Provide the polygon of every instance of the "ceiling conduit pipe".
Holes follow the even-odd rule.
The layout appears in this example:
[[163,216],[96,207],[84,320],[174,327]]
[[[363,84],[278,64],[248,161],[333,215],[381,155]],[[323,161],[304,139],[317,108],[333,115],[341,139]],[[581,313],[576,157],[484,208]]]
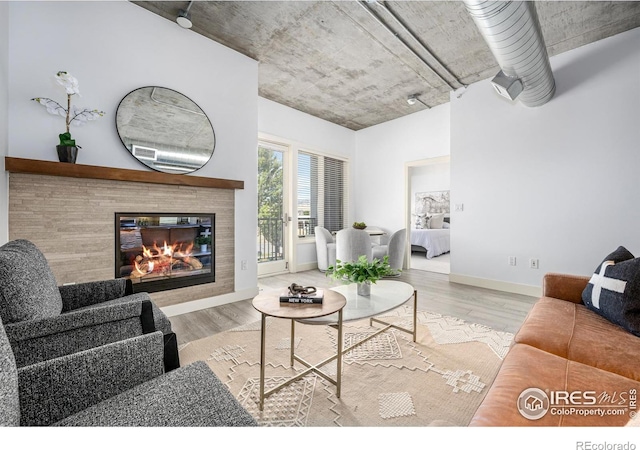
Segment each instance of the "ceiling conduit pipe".
[[[380,9],[384,11],[390,16],[391,16],[398,26],[418,44],[430,57],[434,59],[439,66],[446,72],[449,77],[454,79],[457,84],[461,87],[468,87],[463,84],[439,58],[436,54],[425,45],[409,28],[401,18],[394,12],[382,1],[379,1],[375,3]],[[454,90],[452,86],[449,84],[452,90]]]
[[420,55],[396,32],[373,11],[367,4],[374,4],[378,1],[368,0],[364,2],[359,2],[360,6],[378,23],[389,32],[396,37],[400,43],[423,63],[434,75],[452,90],[456,89],[445,79]]
[[534,4],[530,1],[516,2],[464,0],[465,6],[500,66],[501,72],[491,81],[499,94],[513,100],[517,97],[525,106],[533,107],[543,105],[551,99],[555,92],[555,82]]

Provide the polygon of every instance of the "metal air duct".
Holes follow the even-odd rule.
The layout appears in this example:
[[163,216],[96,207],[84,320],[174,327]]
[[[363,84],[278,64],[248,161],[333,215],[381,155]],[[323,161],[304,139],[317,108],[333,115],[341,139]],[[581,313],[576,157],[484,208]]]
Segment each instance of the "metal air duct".
[[481,33],[501,68],[501,71],[492,82],[498,93],[513,100],[516,96],[525,106],[533,107],[542,105],[550,100],[555,92],[555,83],[548,56],[534,4],[530,1],[518,2],[487,1],[477,0],[464,0],[465,6]]

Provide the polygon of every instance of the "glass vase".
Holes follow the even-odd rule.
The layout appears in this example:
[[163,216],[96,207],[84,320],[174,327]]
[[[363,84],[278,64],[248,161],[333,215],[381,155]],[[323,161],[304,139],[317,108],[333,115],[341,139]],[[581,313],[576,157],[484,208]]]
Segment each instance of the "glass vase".
[[362,283],[357,283],[357,294],[361,296],[370,296],[371,282],[367,280],[368,281],[366,281]]

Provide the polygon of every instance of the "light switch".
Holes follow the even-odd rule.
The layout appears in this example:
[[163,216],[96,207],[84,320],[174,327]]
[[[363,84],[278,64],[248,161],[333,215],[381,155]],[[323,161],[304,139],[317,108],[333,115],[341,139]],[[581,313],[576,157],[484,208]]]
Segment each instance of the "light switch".
[[464,205],[461,203],[454,205],[454,210],[458,212],[462,212],[463,210]]

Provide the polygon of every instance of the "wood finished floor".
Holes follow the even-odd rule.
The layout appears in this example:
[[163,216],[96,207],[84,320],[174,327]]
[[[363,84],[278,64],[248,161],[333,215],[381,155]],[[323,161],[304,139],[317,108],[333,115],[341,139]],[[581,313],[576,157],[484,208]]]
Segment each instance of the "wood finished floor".
[[[418,309],[456,317],[472,323],[484,324],[497,330],[516,333],[530,309],[537,298],[528,296],[497,291],[448,282],[448,275],[414,269],[405,271],[396,279],[411,284],[418,292]],[[251,305],[251,299],[250,299],[168,318],[178,338],[178,343],[182,344],[209,336],[260,319],[260,315]],[[278,275],[257,280],[260,291],[284,288],[294,282],[306,286],[327,287],[336,286],[335,282],[316,269],[292,274]]]

